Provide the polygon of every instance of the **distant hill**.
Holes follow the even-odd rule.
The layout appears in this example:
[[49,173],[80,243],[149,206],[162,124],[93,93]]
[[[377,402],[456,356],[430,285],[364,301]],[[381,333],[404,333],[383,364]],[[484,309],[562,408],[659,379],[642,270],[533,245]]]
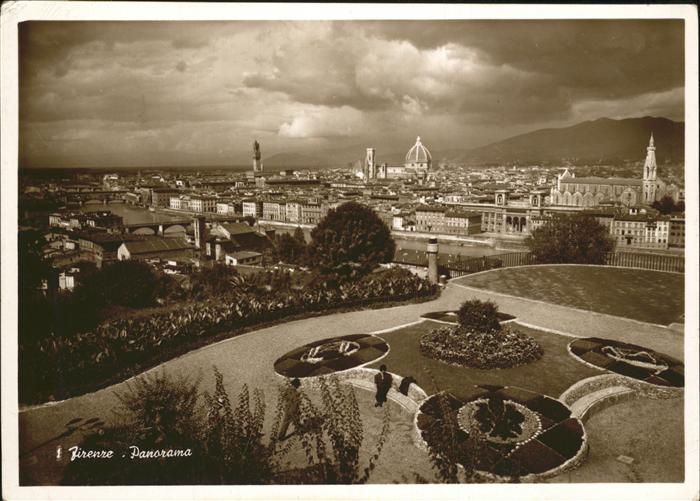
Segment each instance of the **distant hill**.
[[564,128],[543,129],[516,136],[484,146],[468,150],[454,157],[454,161],[469,164],[532,164],[555,163],[560,164],[569,162],[575,165],[586,164],[611,164],[632,161],[644,161],[650,135],[653,131],[656,147],[657,162],[683,162],[684,154],[684,123],[656,117],[645,117],[616,120],[605,118],[580,123],[576,125]]
[[327,160],[313,156],[296,153],[280,153],[263,159],[263,165],[266,170],[273,169],[296,168],[314,168],[326,166],[331,163]]

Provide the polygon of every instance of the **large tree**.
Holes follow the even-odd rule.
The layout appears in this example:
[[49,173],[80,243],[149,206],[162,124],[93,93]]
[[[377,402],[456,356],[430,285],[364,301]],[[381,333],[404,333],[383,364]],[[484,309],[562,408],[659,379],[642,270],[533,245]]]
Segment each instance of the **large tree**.
[[97,273],[90,276],[75,291],[76,300],[83,301],[86,307],[99,307],[111,305],[117,305],[135,308],[139,308],[151,306],[155,303],[158,289],[158,282],[159,278],[151,266],[144,262],[130,260],[115,262],[104,267]]
[[303,230],[298,226],[293,235],[288,233],[283,233],[275,238],[275,250],[277,259],[288,264],[304,265],[306,260],[307,245],[304,237]]
[[652,202],[652,207],[658,210],[663,214],[670,214],[674,212],[683,212],[685,209],[685,205],[683,201],[676,203],[672,197],[666,195],[660,200]]
[[322,272],[344,275],[368,273],[380,263],[391,262],[395,252],[395,243],[387,226],[371,208],[354,202],[348,202],[335,209],[331,209],[327,215],[311,232],[312,241],[309,246],[309,264]]
[[604,264],[606,260],[606,254],[614,250],[614,241],[609,234],[608,228],[601,224],[593,216],[581,214],[574,215],[562,215],[554,216],[542,226],[534,230],[525,242],[532,254],[534,262],[542,264],[555,263]]

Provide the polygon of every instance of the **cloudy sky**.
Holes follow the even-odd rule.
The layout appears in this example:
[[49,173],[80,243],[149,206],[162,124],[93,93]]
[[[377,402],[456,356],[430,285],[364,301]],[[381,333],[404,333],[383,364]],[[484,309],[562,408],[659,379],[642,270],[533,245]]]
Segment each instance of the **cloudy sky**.
[[563,126],[601,117],[621,118],[651,115],[683,120],[684,102],[683,21],[554,21],[202,22],[32,22],[20,24],[20,166],[103,166],[231,165],[248,163],[253,139],[261,140],[264,158],[282,152],[306,153],[358,145],[360,158],[366,145],[379,151],[407,151],[419,134],[432,150],[470,148],[544,126]]

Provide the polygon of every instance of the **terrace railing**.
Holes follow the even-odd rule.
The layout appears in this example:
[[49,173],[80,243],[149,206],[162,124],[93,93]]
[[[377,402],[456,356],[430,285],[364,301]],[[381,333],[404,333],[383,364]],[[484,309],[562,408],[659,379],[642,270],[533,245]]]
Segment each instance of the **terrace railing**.
[[[443,254],[439,255],[438,262],[439,274],[454,278],[492,269],[536,264],[530,252],[522,251],[479,257],[469,257]],[[685,260],[683,256],[625,252],[611,252],[606,255],[606,265],[642,269],[683,273]],[[396,255],[394,262],[398,264],[417,266],[427,266],[427,255],[420,251],[414,251],[409,255]]]
[[661,271],[684,273],[685,269],[685,260],[684,256],[678,255],[668,255],[644,253],[622,252],[611,252],[606,257],[606,264],[610,266],[616,266]]
[[533,264],[532,255],[528,252],[514,252],[508,253],[478,257],[473,257],[458,259],[453,259],[444,264],[439,263],[439,272],[451,278],[462,276],[482,271],[499,268],[518,266]]

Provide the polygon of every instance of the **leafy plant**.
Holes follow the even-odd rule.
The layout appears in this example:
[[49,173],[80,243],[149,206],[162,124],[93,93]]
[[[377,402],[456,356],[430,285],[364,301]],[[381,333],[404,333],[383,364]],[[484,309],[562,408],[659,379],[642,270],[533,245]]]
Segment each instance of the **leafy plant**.
[[493,301],[483,301],[475,299],[465,301],[460,307],[457,313],[458,322],[460,327],[465,331],[469,333],[474,332],[495,333],[501,330],[498,314],[498,307]]
[[321,408],[314,406],[308,399],[303,407],[303,420],[308,423],[316,423],[320,426],[308,428],[307,433],[312,434],[302,442],[310,465],[305,483],[341,484],[349,484],[366,483],[375,468],[390,431],[389,408],[384,410],[381,432],[368,461],[363,468],[360,463],[360,451],[364,436],[364,431],[357,400],[352,386],[340,383],[336,377],[320,379]]
[[506,404],[503,399],[497,395],[493,395],[484,402],[478,402],[475,417],[479,423],[481,431],[494,437],[499,437],[504,439],[516,437],[522,432],[522,424],[526,418],[514,406]]
[[210,482],[222,484],[258,484],[270,482],[278,466],[275,452],[276,444],[276,434],[272,434],[269,442],[265,443],[263,429],[265,418],[265,407],[264,396],[261,390],[254,390],[252,398],[252,409],[249,388],[244,384],[234,408],[225,389],[222,375],[215,366],[215,389],[212,395],[205,393],[204,398],[206,414],[206,423],[204,427],[204,460],[206,464],[207,476]]

